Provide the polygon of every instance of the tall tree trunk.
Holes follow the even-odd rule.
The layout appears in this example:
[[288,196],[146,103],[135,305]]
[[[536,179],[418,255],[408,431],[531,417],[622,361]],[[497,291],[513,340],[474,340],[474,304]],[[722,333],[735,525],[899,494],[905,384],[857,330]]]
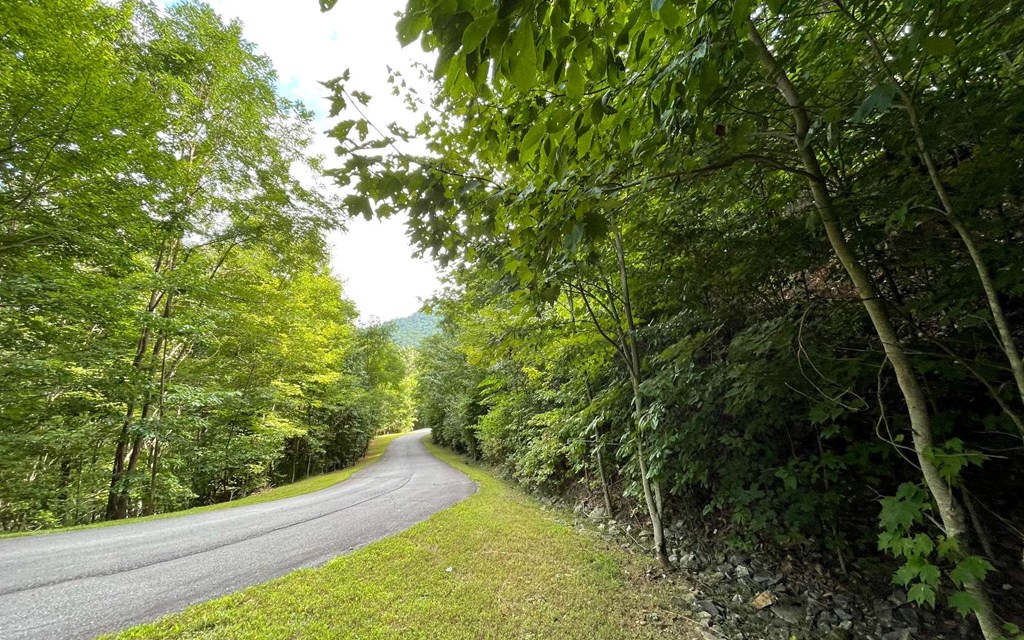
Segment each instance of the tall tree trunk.
[[60,465],[58,501],[61,514],[60,518],[62,523],[69,524],[70,511],[68,507],[70,482],[71,464],[71,460],[63,457]]
[[[748,20],[748,38],[758,52],[761,62],[793,114],[795,129],[795,142],[802,165],[809,176],[808,181],[815,205],[833,250],[848,274],[866,310],[896,375],[898,384],[906,403],[911,426],[913,445],[926,484],[936,505],[946,537],[955,540],[966,550],[968,531],[963,509],[950,487],[943,479],[930,455],[934,445],[929,411],[919,380],[895,328],[885,304],[879,297],[874,283],[847,240],[833,208],[832,198],[814,147],[807,142],[810,125],[810,118],[800,95],[752,22]],[[1000,637],[999,624],[992,610],[988,595],[982,584],[971,579],[964,586],[977,599],[979,606],[976,616],[986,640]]]
[[158,473],[159,460],[160,456],[160,440],[158,437],[154,439],[151,452],[150,469],[150,483],[147,503],[145,507],[145,515],[153,515],[156,511],[156,481]]
[[641,374],[638,346],[636,338],[636,329],[625,261],[625,254],[621,231],[616,227],[614,237],[614,243],[621,284],[623,307],[623,315],[626,322],[626,335],[623,341],[628,360],[636,420],[635,424],[637,456],[645,500],[652,525],[655,555],[666,570],[671,568],[664,534],[663,511],[660,488],[657,480],[649,477],[644,441],[645,433],[640,421],[644,408],[640,386]]
[[[129,404],[116,447],[106,513],[106,520],[126,519],[130,494],[129,479],[136,467],[145,440],[141,434],[129,439],[131,425],[136,411],[137,399],[133,398]],[[160,374],[159,389],[163,394],[164,370],[157,365],[165,360],[167,338],[166,331],[161,329],[150,353],[149,362],[144,371],[145,388],[143,392],[141,420],[146,421],[151,417],[153,408],[153,396],[152,387],[155,375]],[[164,307],[160,317],[168,321],[173,315],[175,291],[151,293],[150,309],[154,311],[153,301],[163,301]],[[151,330],[145,326],[133,364],[133,369],[140,370]],[[168,264],[167,268],[173,268],[173,255]],[[158,264],[163,259],[158,257]]]

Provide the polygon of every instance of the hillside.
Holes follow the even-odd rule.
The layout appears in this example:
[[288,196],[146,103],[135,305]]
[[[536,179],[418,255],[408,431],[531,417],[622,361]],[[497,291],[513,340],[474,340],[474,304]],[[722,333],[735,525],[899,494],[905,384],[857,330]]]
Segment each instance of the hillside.
[[396,344],[402,347],[418,347],[423,340],[438,332],[439,328],[440,317],[423,312],[417,312],[409,316],[393,320],[387,323],[393,327],[393,339]]

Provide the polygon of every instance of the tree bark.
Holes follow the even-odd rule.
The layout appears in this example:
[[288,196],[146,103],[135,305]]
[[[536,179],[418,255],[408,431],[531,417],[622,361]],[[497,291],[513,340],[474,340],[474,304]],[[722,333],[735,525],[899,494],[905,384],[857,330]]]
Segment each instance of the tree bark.
[[644,444],[644,430],[640,422],[644,407],[640,388],[641,372],[635,322],[633,313],[621,231],[616,227],[614,238],[616,257],[621,283],[624,318],[626,322],[626,335],[623,341],[625,349],[628,354],[630,378],[634,398],[637,456],[641,474],[641,481],[653,531],[654,551],[664,569],[671,569],[664,535],[663,510],[660,488],[657,481],[649,477]]

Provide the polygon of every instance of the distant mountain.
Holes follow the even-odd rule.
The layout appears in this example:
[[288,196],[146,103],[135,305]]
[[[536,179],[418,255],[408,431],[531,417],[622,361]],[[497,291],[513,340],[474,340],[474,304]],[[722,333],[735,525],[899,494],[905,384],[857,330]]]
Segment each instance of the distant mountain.
[[393,328],[392,334],[394,342],[402,347],[418,347],[423,340],[439,332],[440,318],[423,312],[418,312],[409,316],[393,320],[386,323]]

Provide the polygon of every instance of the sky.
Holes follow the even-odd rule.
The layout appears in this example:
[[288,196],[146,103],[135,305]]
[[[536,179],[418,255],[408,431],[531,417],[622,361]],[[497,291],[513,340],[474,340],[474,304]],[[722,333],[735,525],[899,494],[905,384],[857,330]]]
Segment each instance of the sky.
[[[333,10],[321,14],[317,0],[206,0],[225,20],[240,19],[246,38],[272,60],[279,76],[279,90],[287,97],[301,100],[317,113],[318,140],[313,151],[326,157],[328,166],[340,164],[333,154],[334,143],[322,132],[329,128],[327,90],[318,83],[341,75],[348,68],[351,74],[347,88],[366,92],[374,97],[365,113],[382,131],[389,122],[398,121],[411,129],[417,120],[390,91],[387,66],[403,71],[408,82],[416,81],[411,66],[416,62],[431,64],[431,59],[416,42],[403,49],[395,37],[395,14],[403,8],[406,0],[340,0]],[[414,313],[439,288],[437,267],[427,259],[415,259],[405,232],[405,217],[396,216],[384,221],[353,219],[347,223],[347,231],[330,234],[331,271],[343,281],[346,295],[356,303],[362,322],[384,321]],[[422,94],[430,90],[422,85]]]

